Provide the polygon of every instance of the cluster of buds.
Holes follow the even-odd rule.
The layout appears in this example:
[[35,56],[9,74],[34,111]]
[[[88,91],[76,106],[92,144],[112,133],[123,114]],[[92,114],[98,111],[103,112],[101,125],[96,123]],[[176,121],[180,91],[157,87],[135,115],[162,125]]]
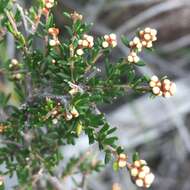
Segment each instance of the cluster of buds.
[[64,114],[66,120],[69,121],[74,118],[77,118],[79,115],[79,113],[75,107],[74,106],[69,110],[71,111],[66,111]]
[[17,59],[12,59],[10,64],[9,65],[9,69],[14,70],[12,69],[16,70],[14,69],[19,69],[19,63]]
[[117,39],[116,34],[112,33],[113,34],[105,35],[104,36],[104,41],[102,43],[102,47],[105,48],[112,47],[113,48],[117,46]]
[[139,37],[134,37],[132,41],[129,42],[129,45],[131,49],[137,49],[138,52],[141,52],[142,50],[142,45],[141,41]]
[[140,60],[136,52],[141,52],[143,47],[150,48],[152,48],[153,44],[153,42],[157,40],[156,34],[157,36],[157,31],[154,29],[148,28],[148,27],[143,30],[139,31],[139,32],[138,36],[134,37],[129,43],[130,53],[127,58],[128,62],[132,63],[136,63]]
[[150,81],[149,84],[150,88],[151,86],[152,92],[153,94],[157,96],[162,96],[167,98],[172,96],[174,95],[176,91],[176,87],[175,83],[166,78],[167,79],[161,79],[160,81],[158,77],[154,75],[155,76],[152,76]]
[[71,18],[73,21],[74,22],[79,21],[77,20],[82,20],[83,18],[83,16],[75,11],[73,11],[75,12],[70,14]]
[[127,162],[128,158],[126,154],[122,153],[120,155],[119,153],[117,160],[118,166],[119,168],[123,168],[127,166]]
[[[46,120],[50,118],[51,117],[52,118],[52,122],[53,124],[57,124],[58,122],[59,117],[60,119],[61,113],[61,105],[62,104],[58,103],[57,104],[52,110],[48,112],[46,116],[45,115],[44,120]],[[50,101],[49,97],[48,99],[47,97],[47,101]]]
[[59,29],[57,28],[51,27],[53,28],[49,28],[48,30],[48,34],[52,36],[52,39],[49,40],[49,45],[53,47],[59,45],[60,43],[58,39],[59,31]]
[[44,0],[44,3],[45,7],[43,8],[43,12],[46,16],[48,14],[50,9],[53,8],[53,7],[55,3],[55,1],[53,0]]
[[20,80],[22,78],[22,74],[18,72],[20,71],[19,70],[21,66],[21,65],[18,61],[17,59],[12,59],[10,64],[9,65],[9,69],[13,72],[11,78],[14,80]]
[[153,44],[152,43],[157,40],[157,31],[154,29],[148,28],[149,27],[145,28],[146,29],[140,31],[139,34],[139,36],[141,40],[142,46],[148,48],[152,48]]
[[135,162],[129,166],[131,167],[128,167],[133,182],[139,187],[149,188],[153,182],[155,177],[153,173],[151,173],[150,169],[147,165],[146,161],[144,160],[135,160],[137,161],[133,161]]
[[80,92],[81,92],[82,94],[83,90],[79,85],[74,84],[71,82],[69,82],[69,86],[71,87],[71,90],[69,90],[69,94],[73,96]]
[[76,52],[78,56],[79,55],[80,56],[84,54],[84,53],[83,49],[86,48],[92,48],[94,45],[94,40],[93,36],[92,36],[85,34],[84,33],[82,40],[81,38],[78,42],[78,48]]
[[137,54],[137,53],[133,51],[129,53],[131,54],[128,55],[128,58],[127,58],[130,63],[138,63],[140,59]]

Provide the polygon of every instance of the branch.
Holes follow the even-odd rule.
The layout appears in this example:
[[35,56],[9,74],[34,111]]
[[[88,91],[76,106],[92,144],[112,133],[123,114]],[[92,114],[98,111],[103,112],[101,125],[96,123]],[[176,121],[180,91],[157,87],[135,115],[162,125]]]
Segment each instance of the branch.
[[178,9],[180,7],[184,6],[184,3],[180,1],[176,0],[172,0],[174,1],[167,1],[151,7],[152,8],[146,9],[148,10],[143,11],[139,14],[130,20],[127,20],[124,24],[123,22],[122,26],[117,29],[116,32],[120,35],[126,32],[126,31],[130,31],[133,28],[139,26],[144,22],[149,19],[158,15],[162,13],[167,12],[171,10]]
[[170,53],[178,50],[179,49],[183,48],[189,45],[190,43],[190,35],[188,34],[189,35],[183,36],[181,37],[174,41],[173,41],[170,43],[163,46],[161,47],[163,48],[160,48],[161,51],[165,53]]
[[20,32],[18,31],[16,23],[14,19],[8,10],[5,10],[5,13],[14,30],[17,34]]
[[0,143],[3,144],[10,145],[14,145],[18,148],[23,148],[24,146],[20,144],[10,140],[0,140]]
[[48,181],[54,188],[54,190],[64,190],[65,189],[63,185],[58,179],[57,177],[48,175],[46,176]]

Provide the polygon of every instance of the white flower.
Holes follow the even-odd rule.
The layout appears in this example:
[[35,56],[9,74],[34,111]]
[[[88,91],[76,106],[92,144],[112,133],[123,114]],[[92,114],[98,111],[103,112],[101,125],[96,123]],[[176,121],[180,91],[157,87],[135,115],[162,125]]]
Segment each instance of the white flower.
[[131,176],[136,177],[138,174],[138,169],[137,168],[133,168],[130,170]]
[[82,56],[84,53],[83,49],[77,49],[76,53],[78,54],[76,55]]
[[146,47],[147,48],[152,48],[153,44],[153,42],[157,40],[157,31],[154,29],[152,29],[148,27],[146,28],[145,29],[140,31],[139,34],[139,35],[141,42],[142,46]]
[[60,43],[58,39],[50,39],[49,41],[49,45],[52,47],[59,45]]
[[143,180],[141,179],[137,179],[135,182],[138,187],[143,187]]
[[110,46],[113,48],[117,46],[117,38],[116,34],[112,33],[108,35],[104,35],[104,41],[102,43],[102,47],[104,48],[108,48]]
[[132,51],[132,53],[131,51],[127,58],[127,60],[131,63],[138,63],[140,59],[137,55],[137,53]]
[[58,119],[54,118],[52,121],[53,124],[57,124],[58,123]]
[[144,179],[146,184],[148,185],[152,184],[152,183],[154,180],[155,176],[151,173],[150,173],[144,177],[146,178]]
[[103,41],[102,44],[103,49],[104,48],[108,48],[109,47],[109,43],[107,41]]
[[17,64],[18,66],[18,60],[16,59],[12,59],[11,61],[12,65],[16,66]]

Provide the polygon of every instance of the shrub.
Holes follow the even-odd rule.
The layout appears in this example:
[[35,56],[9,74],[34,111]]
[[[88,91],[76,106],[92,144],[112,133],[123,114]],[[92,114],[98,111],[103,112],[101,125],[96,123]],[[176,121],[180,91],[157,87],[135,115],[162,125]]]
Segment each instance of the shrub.
[[[113,102],[116,98],[125,94],[132,90],[138,93],[148,93],[152,96],[160,96],[167,97],[172,96],[175,92],[175,84],[166,77],[159,79],[156,75],[150,78],[146,76],[139,76],[136,72],[137,67],[145,66],[144,62],[139,59],[139,53],[145,49],[153,49],[153,44],[157,39],[157,31],[154,29],[146,28],[137,32],[137,36],[130,41],[123,35],[121,39],[125,46],[130,49],[129,57],[119,58],[114,64],[109,57],[113,48],[117,47],[117,36],[114,34],[107,34],[102,37],[95,38],[89,34],[91,25],[83,22],[83,16],[75,12],[71,14],[64,12],[63,15],[69,24],[65,26],[67,33],[64,37],[60,36],[60,30],[55,25],[52,10],[56,3],[52,0],[40,1],[35,7],[31,7],[27,12],[16,2],[8,0],[1,0],[0,9],[1,31],[4,31],[4,36],[8,32],[12,34],[15,40],[19,59],[10,59],[2,66],[1,71],[14,85],[14,92],[17,96],[19,104],[15,106],[10,104],[11,94],[6,94],[2,92],[0,102],[2,112],[4,116],[1,120],[0,129],[1,137],[0,158],[0,164],[6,164],[6,169],[1,172],[1,186],[3,189],[3,175],[12,175],[15,171],[19,180],[17,188],[28,189],[35,189],[40,185],[39,181],[44,180],[46,185],[45,189],[62,189],[61,180],[78,172],[83,176],[82,181],[86,175],[90,174],[94,171],[98,171],[105,165],[100,161],[95,159],[90,155],[89,151],[76,157],[72,157],[69,162],[65,165],[61,174],[56,175],[55,169],[64,158],[61,148],[70,144],[75,145],[76,139],[80,138],[82,133],[88,136],[89,144],[93,144],[98,145],[100,151],[105,154],[105,164],[113,160],[113,170],[125,168],[129,171],[132,181],[139,187],[150,187],[154,179],[154,176],[147,165],[146,161],[140,159],[139,154],[135,153],[131,164],[122,147],[117,144],[118,137],[113,134],[117,128],[112,128],[106,119],[104,114],[98,108],[100,104]],[[101,58],[103,65],[103,75],[97,65]],[[42,49],[35,46],[35,41],[40,41],[43,45]],[[83,183],[77,182],[76,186],[81,187]],[[127,78],[125,83],[120,79],[123,77]]]

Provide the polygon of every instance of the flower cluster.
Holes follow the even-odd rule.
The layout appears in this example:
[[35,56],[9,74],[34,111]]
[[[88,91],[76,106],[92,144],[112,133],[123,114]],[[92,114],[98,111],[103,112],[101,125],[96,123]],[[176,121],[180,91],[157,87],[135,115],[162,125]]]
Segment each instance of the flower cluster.
[[[79,113],[74,106],[70,107],[70,109],[65,111],[64,112],[60,103],[57,103],[57,104],[52,110],[48,112],[44,118],[44,120],[46,120],[50,118],[52,119],[52,123],[55,124],[57,124],[59,119],[63,116],[67,122],[68,121],[71,120],[73,118],[77,118],[79,115]],[[47,99],[47,101],[52,101],[49,99]]]
[[44,3],[45,7],[43,8],[43,12],[46,16],[48,14],[50,9],[53,8],[54,4],[55,4],[55,0],[44,0]]
[[152,48],[153,44],[152,43],[157,40],[157,31],[154,29],[149,28],[145,28],[145,29],[140,31],[139,34],[139,36],[141,40],[142,46],[148,48]]
[[133,51],[129,53],[131,54],[128,55],[128,61],[131,63],[138,63],[140,59],[137,54],[137,53]]
[[79,115],[79,113],[75,107],[74,106],[69,110],[71,111],[66,111],[64,114],[66,120],[68,121],[74,118],[77,118]]
[[132,63],[136,63],[140,60],[136,52],[141,52],[143,47],[148,48],[152,48],[153,44],[153,42],[157,40],[156,34],[157,36],[157,31],[154,29],[148,28],[148,27],[143,30],[139,31],[138,36],[135,36],[129,43],[130,53],[127,58],[128,62]]
[[144,160],[137,160],[132,164],[131,164],[129,169],[131,177],[135,184],[139,187],[149,188],[153,182],[155,177],[153,173],[151,173],[150,169],[147,165],[146,161]]
[[118,155],[118,159],[117,160],[118,166],[119,168],[123,168],[126,167],[128,158],[126,154],[124,154],[122,153]]
[[19,67],[19,63],[17,59],[12,59],[10,64],[9,65],[9,69],[18,69]]
[[69,15],[72,17],[70,18],[74,21],[72,22],[76,22],[78,20],[82,20],[83,18],[83,16],[75,11]]
[[162,96],[167,98],[173,96],[175,94],[176,90],[176,84],[168,79],[161,79],[160,81],[158,77],[154,75],[155,76],[152,76],[150,81],[149,84],[150,88],[151,86],[152,92],[153,94],[157,96]]
[[82,40],[81,38],[78,42],[78,48],[76,52],[78,56],[79,55],[80,56],[84,54],[84,53],[83,49],[86,48],[92,48],[94,45],[94,40],[93,36],[92,36],[85,34],[84,33]]
[[77,94],[79,92],[81,92],[82,94],[83,90],[80,86],[79,86],[75,84],[74,84],[71,82],[69,82],[69,86],[71,87],[71,90],[69,90],[69,94],[73,96]]
[[104,36],[104,41],[102,43],[102,47],[105,48],[112,47],[113,48],[117,46],[117,39],[116,34],[112,33],[113,34],[105,35]]
[[142,50],[142,45],[141,41],[139,37],[134,37],[133,40],[132,39],[129,43],[130,48],[133,49],[137,49],[138,52],[141,52]]
[[59,33],[59,29],[57,28],[51,27],[53,28],[49,28],[48,30],[48,34],[52,36],[52,39],[49,40],[49,45],[53,47],[59,45],[60,43],[58,37]]
[[12,73],[11,74],[12,76],[10,77],[14,80],[20,80],[22,77],[22,75],[19,71],[19,70],[21,66],[21,63],[20,65],[17,59],[12,59],[10,64],[9,65],[9,69],[10,69]]

